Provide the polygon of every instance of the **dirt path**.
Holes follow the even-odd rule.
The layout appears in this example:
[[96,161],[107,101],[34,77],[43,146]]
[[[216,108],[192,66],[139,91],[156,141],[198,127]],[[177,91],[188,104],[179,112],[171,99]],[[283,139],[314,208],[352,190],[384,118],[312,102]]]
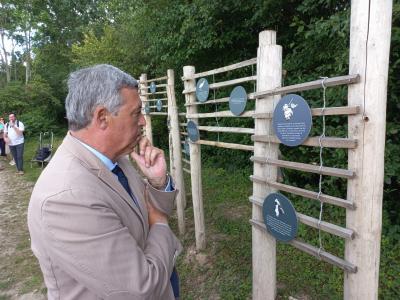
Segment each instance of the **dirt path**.
[[7,165],[5,169],[0,172],[0,271],[0,300],[13,299],[28,299],[37,300],[46,299],[44,294],[45,290],[39,266],[30,249],[30,243],[26,220],[29,198],[34,185],[15,174],[15,168]]

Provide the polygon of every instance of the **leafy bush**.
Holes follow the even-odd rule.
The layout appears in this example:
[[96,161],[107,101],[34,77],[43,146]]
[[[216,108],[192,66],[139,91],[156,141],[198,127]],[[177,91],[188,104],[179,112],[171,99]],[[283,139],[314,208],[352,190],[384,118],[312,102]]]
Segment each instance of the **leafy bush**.
[[22,121],[26,127],[25,134],[27,136],[33,136],[37,134],[41,131],[54,130],[59,130],[63,126],[58,123],[58,116],[62,110],[62,106],[61,101],[52,95],[52,91],[48,84],[41,79],[37,79],[25,85],[19,82],[12,82],[0,90],[0,112],[6,115],[6,119],[9,113],[15,113],[18,119]]

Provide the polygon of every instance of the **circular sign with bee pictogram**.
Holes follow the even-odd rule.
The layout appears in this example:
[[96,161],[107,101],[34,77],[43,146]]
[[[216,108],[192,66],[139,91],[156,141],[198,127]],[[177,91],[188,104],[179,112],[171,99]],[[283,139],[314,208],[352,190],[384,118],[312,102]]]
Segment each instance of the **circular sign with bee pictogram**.
[[293,94],[289,94],[281,98],[275,108],[273,115],[273,126],[275,134],[282,144],[289,146],[297,146],[303,143],[308,138],[312,124],[312,117],[310,108],[306,101],[301,96]]

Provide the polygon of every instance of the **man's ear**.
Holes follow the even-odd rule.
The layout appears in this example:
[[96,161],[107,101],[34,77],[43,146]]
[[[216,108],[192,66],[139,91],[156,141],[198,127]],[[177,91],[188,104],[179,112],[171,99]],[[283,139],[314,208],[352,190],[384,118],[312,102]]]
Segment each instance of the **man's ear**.
[[102,106],[98,106],[93,113],[93,125],[98,128],[104,130],[108,127],[109,118],[109,114],[108,110],[104,107]]

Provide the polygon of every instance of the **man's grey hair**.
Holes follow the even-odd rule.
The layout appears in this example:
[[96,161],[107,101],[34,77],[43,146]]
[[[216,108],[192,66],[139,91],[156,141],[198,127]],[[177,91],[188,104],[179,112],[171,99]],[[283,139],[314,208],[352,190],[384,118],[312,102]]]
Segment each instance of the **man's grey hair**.
[[121,88],[128,88],[137,89],[138,85],[137,81],[130,75],[113,66],[105,64],[101,64],[76,71],[70,74],[68,81],[68,93],[65,104],[66,112],[69,125],[69,129],[74,131],[79,130],[88,126],[92,119],[94,110],[99,106],[103,106],[111,113],[116,114],[123,102],[120,92]]

